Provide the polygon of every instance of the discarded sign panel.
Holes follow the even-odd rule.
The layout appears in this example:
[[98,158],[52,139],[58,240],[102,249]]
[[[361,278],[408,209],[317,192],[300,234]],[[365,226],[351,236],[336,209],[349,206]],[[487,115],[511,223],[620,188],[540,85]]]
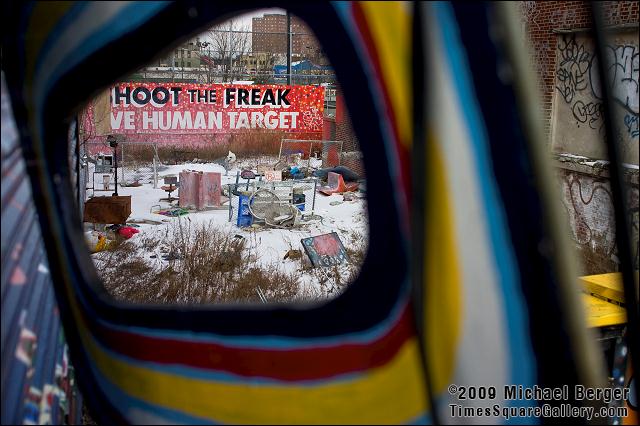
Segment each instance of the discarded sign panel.
[[345,249],[337,233],[330,233],[302,239],[301,242],[314,267],[326,267],[348,262],[349,259]]
[[265,180],[268,182],[282,181],[282,171],[280,170],[268,170],[264,172]]
[[201,210],[207,207],[217,207],[221,205],[221,173],[217,172],[180,172],[179,207],[192,207]]

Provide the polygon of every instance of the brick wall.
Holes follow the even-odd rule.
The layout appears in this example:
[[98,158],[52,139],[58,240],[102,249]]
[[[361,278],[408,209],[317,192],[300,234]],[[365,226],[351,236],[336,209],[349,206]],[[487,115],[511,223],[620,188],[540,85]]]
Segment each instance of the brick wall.
[[[553,30],[591,28],[591,10],[588,2],[582,1],[521,1],[520,4],[522,20],[526,36],[532,49],[532,64],[535,68],[539,77],[539,86],[542,97],[542,103],[541,107],[545,118],[545,130],[549,136],[554,79],[556,46],[556,35]],[[604,1],[603,6],[605,25],[637,24],[639,19],[639,1]]]
[[335,117],[325,116],[323,118],[323,127],[322,140],[336,140],[336,128]]
[[339,91],[336,95],[335,130],[335,140],[343,142],[342,150],[343,154],[341,164],[349,168],[362,177],[366,176],[362,160],[359,143],[352,126],[350,117],[342,95]]
[[[601,167],[588,158],[561,157],[560,163],[554,162],[558,186],[558,199],[562,204],[571,238],[575,244],[576,254],[580,261],[582,274],[593,274],[617,271],[619,267],[615,237],[614,214],[607,167]],[[543,114],[547,140],[551,140],[552,101],[556,84],[556,50],[558,46],[558,35],[553,30],[568,30],[587,29],[592,27],[591,9],[588,2],[578,1],[555,2],[539,1],[521,1],[520,5],[523,34],[531,48],[531,63],[538,75],[538,84],[542,102],[540,106]],[[603,7],[605,25],[611,26],[637,24],[639,19],[639,1],[605,1]],[[638,247],[638,170],[629,169],[626,174],[629,208],[628,216],[631,223],[634,267],[638,267],[639,258]],[[571,119],[564,115],[561,120]],[[569,149],[573,155],[579,153]]]
[[[559,183],[560,197],[571,237],[576,247],[576,252],[581,262],[581,274],[596,274],[617,271],[619,267],[615,235],[615,223],[613,205],[608,172],[606,168],[595,168],[578,159],[573,159],[555,167],[556,177]],[[624,176],[627,182],[628,218],[631,226],[632,254],[634,269],[639,267],[638,234],[639,227],[638,204],[638,170],[627,169]]]

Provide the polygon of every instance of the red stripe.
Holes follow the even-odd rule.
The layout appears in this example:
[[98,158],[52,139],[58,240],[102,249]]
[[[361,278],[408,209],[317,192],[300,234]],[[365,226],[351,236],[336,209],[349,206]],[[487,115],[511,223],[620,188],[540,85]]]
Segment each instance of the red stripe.
[[[193,342],[144,336],[128,332],[115,331],[102,326],[94,328],[97,337],[108,349],[134,359],[162,364],[172,364],[230,373],[246,377],[256,377],[271,378],[286,381],[297,381],[329,378],[338,375],[363,371],[382,366],[389,362],[408,339],[415,335],[409,307],[406,306],[401,316],[388,332],[377,340],[366,344],[352,344],[308,349],[278,350],[235,348],[212,343]],[[379,59],[360,6],[354,4],[354,17],[363,36],[383,93],[387,117],[391,124],[394,142],[400,163],[402,184],[407,195],[410,187],[409,182],[408,152],[399,142],[399,135],[392,106],[386,87],[383,83]]]
[[409,203],[411,198],[410,171],[409,154],[405,146],[400,143],[400,137],[393,107],[383,76],[380,60],[361,5],[355,1],[353,4],[353,11],[354,19],[363,38],[365,46],[374,66],[374,70],[382,92],[386,109],[386,114],[391,124],[394,142],[398,156],[400,171],[401,182],[404,188],[406,196],[407,207],[410,207]]
[[398,321],[388,332],[377,340],[366,344],[349,344],[306,349],[286,350],[276,350],[235,348],[212,343],[193,342],[144,336],[127,332],[120,332],[100,327],[96,336],[106,347],[121,354],[138,360],[166,364],[172,364],[230,373],[242,376],[270,378],[286,381],[295,381],[321,379],[343,374],[363,371],[384,365],[392,359],[403,344],[415,334],[408,304]]

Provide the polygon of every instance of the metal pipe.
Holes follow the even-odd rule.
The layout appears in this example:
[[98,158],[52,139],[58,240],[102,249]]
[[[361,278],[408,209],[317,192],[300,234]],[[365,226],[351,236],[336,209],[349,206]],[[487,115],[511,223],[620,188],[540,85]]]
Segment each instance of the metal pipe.
[[117,149],[118,145],[117,140],[114,136],[108,134],[107,138],[107,142],[108,142],[110,147],[113,148],[114,162],[114,171],[115,187],[115,191],[112,195],[114,196],[118,196],[117,188],[118,178],[118,173]]
[[317,178],[314,178],[314,187],[313,191],[312,210],[312,214],[315,214],[315,202],[316,198],[317,182]]

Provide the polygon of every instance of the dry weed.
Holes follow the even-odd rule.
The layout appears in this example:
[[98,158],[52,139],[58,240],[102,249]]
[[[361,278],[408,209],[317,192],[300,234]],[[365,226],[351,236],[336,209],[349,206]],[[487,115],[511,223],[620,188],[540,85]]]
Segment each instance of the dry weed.
[[[136,252],[132,242],[127,242],[94,256],[94,262],[108,292],[116,299],[140,303],[165,304],[238,303],[261,303],[260,290],[267,302],[284,302],[293,300],[298,292],[298,276],[280,271],[275,265],[267,267],[257,264],[257,256],[247,249],[246,240],[220,230],[209,224],[193,225],[189,220],[179,219],[163,239],[153,236],[141,237],[137,243],[142,250]],[[163,255],[163,261],[154,266],[140,254],[158,247]]]
[[[109,249],[94,255],[94,262],[108,292],[116,299],[138,303],[165,304],[260,303],[279,303],[317,299],[340,294],[357,276],[366,255],[367,239],[362,232],[352,231],[343,240],[350,262],[329,268],[313,268],[304,253],[300,259],[293,260],[298,264],[297,272],[283,272],[277,264],[263,266],[259,261],[259,245],[255,236],[243,238],[217,228],[212,224],[202,223],[194,224],[187,218],[181,218],[172,224],[163,235],[141,233],[133,240],[118,243]],[[303,276],[311,276],[316,283],[315,290],[301,289],[300,283]],[[289,246],[294,250],[294,244],[290,242]]]

